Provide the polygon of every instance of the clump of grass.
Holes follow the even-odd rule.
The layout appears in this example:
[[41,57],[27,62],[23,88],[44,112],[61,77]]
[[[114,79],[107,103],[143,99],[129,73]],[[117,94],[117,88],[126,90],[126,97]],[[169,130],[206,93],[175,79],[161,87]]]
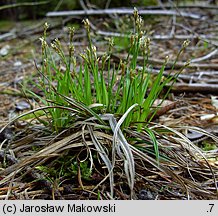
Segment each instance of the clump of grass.
[[[106,120],[109,121],[110,128],[113,132],[112,159],[109,159],[109,155],[96,136],[91,125],[87,126],[91,139],[94,145],[105,164],[109,172],[111,191],[113,191],[113,170],[116,163],[116,153],[124,162],[124,168],[131,191],[133,191],[135,174],[134,160],[132,151],[120,128],[127,128],[134,125],[138,132],[145,131],[148,135],[153,143],[155,155],[159,162],[159,156],[158,143],[153,131],[147,127],[155,114],[158,108],[153,108],[153,103],[161,94],[164,86],[175,81],[179,73],[163,78],[163,73],[168,60],[168,56],[155,79],[151,78],[151,69],[147,66],[150,53],[150,40],[141,30],[143,21],[136,9],[134,15],[135,28],[130,40],[130,48],[126,59],[120,61],[118,66],[111,65],[111,56],[113,52],[113,41],[111,38],[107,51],[100,58],[97,53],[97,48],[93,45],[90,30],[90,25],[88,19],[84,20],[88,41],[88,46],[85,51],[79,55],[83,61],[78,64],[78,56],[75,55],[75,49],[73,44],[74,28],[69,28],[69,45],[67,54],[65,53],[60,41],[56,39],[50,44],[46,42],[48,25],[46,22],[44,29],[44,35],[40,39],[42,43],[42,65],[39,71],[41,78],[40,82],[37,86],[44,92],[44,97],[38,96],[32,92],[45,106],[43,109],[47,117],[48,121],[43,120],[39,117],[37,117],[40,122],[47,126],[51,126],[52,129],[58,133],[65,128],[69,128],[79,120],[86,122],[92,120],[96,120],[101,122],[101,126],[107,126]],[[186,41],[178,53],[173,65],[172,69],[182,52],[188,44]],[[138,68],[138,56],[143,54],[143,65],[141,69]],[[163,97],[163,100],[168,96],[169,90]],[[117,123],[115,116],[121,117]]]

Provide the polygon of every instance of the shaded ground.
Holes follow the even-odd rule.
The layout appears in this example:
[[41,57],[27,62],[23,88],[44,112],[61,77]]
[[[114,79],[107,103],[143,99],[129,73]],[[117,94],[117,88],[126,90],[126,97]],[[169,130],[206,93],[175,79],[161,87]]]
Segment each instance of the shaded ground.
[[[191,133],[188,128],[179,130],[197,146],[207,151],[210,156],[207,162],[201,160],[193,162],[191,169],[195,170],[191,175],[186,169],[174,168],[175,173],[182,173],[184,178],[191,176],[193,182],[204,182],[195,187],[205,186],[203,191],[194,188],[190,193],[190,199],[216,199],[216,187],[218,176],[218,144],[215,138],[218,134],[217,119],[217,101],[215,97],[211,101],[211,96],[218,96],[218,35],[217,8],[205,9],[194,8],[185,10],[191,14],[199,14],[205,18],[194,19],[177,16],[144,16],[144,29],[151,40],[151,54],[150,63],[153,67],[154,71],[160,68],[166,56],[174,59],[182,45],[183,41],[188,38],[190,40],[190,44],[175,66],[174,72],[180,70],[186,61],[191,60],[190,66],[180,75],[169,97],[154,122],[171,127],[182,126],[197,126],[208,132],[213,139],[209,138],[201,133]],[[14,39],[5,38],[0,41],[0,50],[6,49],[6,55],[2,54],[0,65],[0,128],[15,116],[38,106],[34,99],[27,100],[22,94],[20,84],[25,85],[36,93],[41,94],[29,81],[37,82],[38,77],[33,58],[40,64],[41,43],[38,39],[43,34],[43,26],[38,24],[46,20],[35,23],[18,23],[13,26],[17,32]],[[93,175],[91,184],[88,180],[83,182],[83,191],[80,183],[67,181],[60,185],[56,182],[49,182],[32,169],[29,173],[29,178],[41,180],[36,183],[32,181],[18,181],[11,185],[3,184],[0,190],[0,199],[8,198],[13,199],[32,199],[36,198],[45,199],[95,199],[99,196],[97,192],[91,192],[95,185],[102,180],[102,176],[96,171]],[[141,161],[137,167],[138,173],[135,186],[135,199],[187,199],[187,195],[182,192],[177,184],[165,174],[156,171],[154,167],[145,165]],[[128,42],[120,33],[129,33],[133,27],[131,16],[119,16],[111,15],[111,17],[106,16],[98,17],[89,17],[94,37],[93,41],[99,53],[104,51],[108,36],[120,36],[115,38],[115,47],[118,51],[111,57],[114,62],[125,55],[128,47]],[[5,149],[10,152],[7,156],[8,163],[17,164],[15,160],[31,154],[18,146],[23,146],[22,138],[28,135],[29,139],[25,144],[37,143],[38,137],[38,143],[37,147],[47,142],[37,132],[37,128],[25,132],[26,122],[18,121],[9,129],[0,134],[1,147],[0,152],[1,168],[3,172],[5,158],[4,153]],[[55,19],[48,20],[51,25],[48,41],[58,38],[66,45],[68,41],[66,25],[73,25],[77,28],[74,45],[77,53],[82,52],[87,43],[85,30],[81,24],[82,17],[67,20]],[[116,199],[129,199],[129,190],[122,175],[122,171],[118,169],[116,179],[120,184],[115,186]],[[195,163],[203,164],[205,173],[203,175]],[[108,184],[101,188],[107,194],[103,198],[107,199]],[[178,155],[182,165],[186,155]],[[11,140],[16,141],[6,147],[2,147]],[[1,34],[5,33],[4,28],[0,28]],[[213,175],[209,172],[212,166]],[[170,66],[164,72],[169,72]],[[9,186],[11,193],[7,194]],[[169,136],[169,143],[173,142]],[[163,146],[168,144],[163,141]],[[4,179],[4,174],[0,180]],[[10,148],[14,150],[11,153]],[[130,137],[134,135],[130,133]]]

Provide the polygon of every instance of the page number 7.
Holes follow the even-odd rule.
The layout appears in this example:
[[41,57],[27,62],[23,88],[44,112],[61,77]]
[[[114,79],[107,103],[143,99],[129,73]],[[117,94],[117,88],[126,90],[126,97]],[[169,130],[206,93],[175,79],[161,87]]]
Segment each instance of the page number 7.
[[212,210],[214,206],[214,204],[209,204],[210,208],[210,210],[206,212],[212,212]]

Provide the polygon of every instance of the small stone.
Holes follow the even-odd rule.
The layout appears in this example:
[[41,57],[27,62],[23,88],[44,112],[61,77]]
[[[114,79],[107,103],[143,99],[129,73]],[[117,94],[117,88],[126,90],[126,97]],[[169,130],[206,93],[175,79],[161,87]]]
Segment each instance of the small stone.
[[144,189],[140,191],[139,194],[138,198],[141,200],[154,200],[156,196],[157,195],[152,193],[148,190],[146,190]]
[[22,62],[21,61],[17,61],[14,63],[14,67],[18,67],[22,66]]
[[10,47],[9,45],[7,45],[3,46],[0,50],[0,54],[1,56],[5,56],[9,53]]
[[29,109],[31,108],[30,104],[25,101],[20,101],[16,103],[16,110],[20,110],[20,111],[24,110]]

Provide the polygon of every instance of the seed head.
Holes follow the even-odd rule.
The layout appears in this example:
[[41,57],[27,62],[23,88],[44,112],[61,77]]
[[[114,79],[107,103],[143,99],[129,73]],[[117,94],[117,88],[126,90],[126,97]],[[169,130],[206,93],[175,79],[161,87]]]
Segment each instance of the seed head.
[[69,52],[72,57],[75,51],[75,48],[73,44],[72,43],[69,47]]
[[189,45],[190,41],[188,39],[184,41],[182,46],[184,47],[182,48],[185,48]]
[[60,52],[60,50],[58,48],[56,43],[54,42],[55,43],[51,43],[51,47],[53,48],[55,52],[59,54]]
[[49,24],[46,22],[45,21],[44,28],[44,38],[46,38],[47,29],[49,28]]
[[90,32],[90,23],[88,19],[84,19],[83,22],[85,27],[88,32]]
[[136,21],[139,15],[138,16],[138,11],[136,7],[134,7],[134,12],[133,13],[135,21]]
[[75,28],[74,27],[70,27],[68,28],[69,30],[70,43],[72,43],[75,30]]
[[44,37],[40,37],[39,39],[41,42],[42,53],[44,53],[45,50],[47,46],[47,43]]

